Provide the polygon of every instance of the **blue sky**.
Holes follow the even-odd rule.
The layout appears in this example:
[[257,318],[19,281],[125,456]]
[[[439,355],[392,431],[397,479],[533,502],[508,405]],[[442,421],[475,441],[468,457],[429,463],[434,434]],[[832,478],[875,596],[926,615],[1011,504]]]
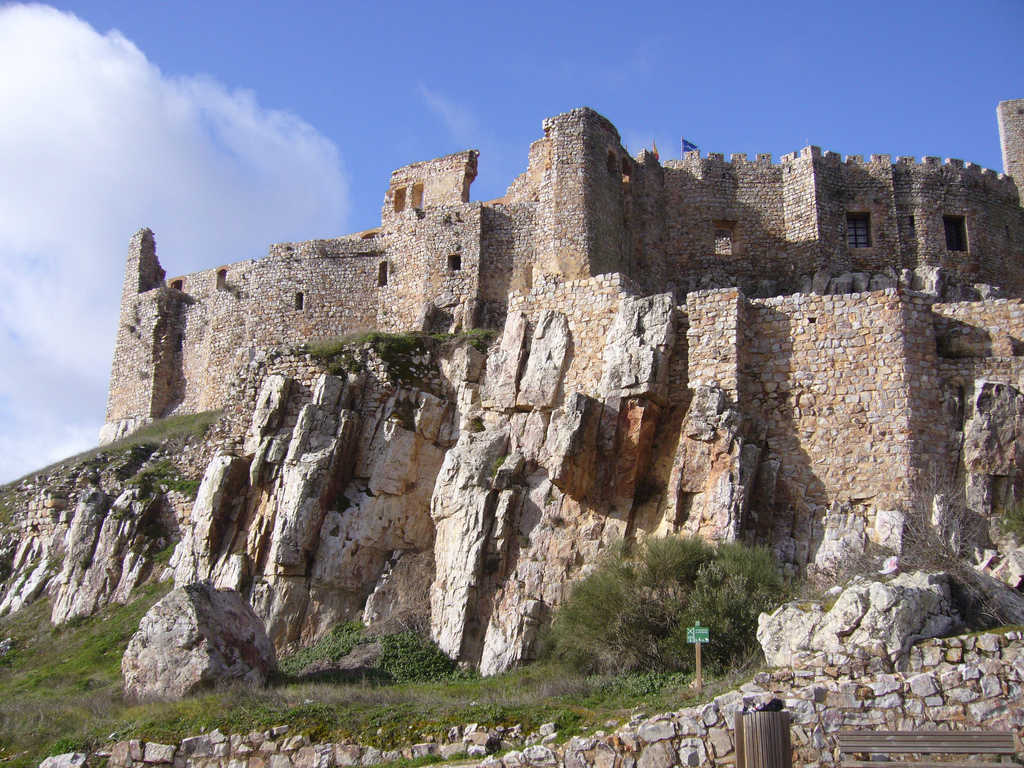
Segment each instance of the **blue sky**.
[[656,140],[662,159],[678,157],[681,136],[710,152],[782,155],[812,143],[842,153],[956,157],[1001,170],[995,107],[1000,99],[1024,98],[1024,2],[1020,0],[845,2],[503,2],[164,2],[81,1],[42,6],[0,5],[0,265],[0,482],[92,444],[102,420],[125,252],[131,233],[146,225],[155,230],[161,261],[171,274],[264,255],[270,242],[334,236],[375,226],[391,169],[470,147],[482,150],[473,199],[497,198],[525,166],[529,143],[540,137],[543,118],[587,104],[613,120],[633,154]]

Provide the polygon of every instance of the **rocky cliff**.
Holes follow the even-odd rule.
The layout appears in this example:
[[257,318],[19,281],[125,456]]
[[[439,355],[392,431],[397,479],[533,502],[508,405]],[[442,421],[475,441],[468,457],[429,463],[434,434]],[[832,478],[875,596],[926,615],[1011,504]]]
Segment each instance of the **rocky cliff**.
[[[203,580],[245,596],[278,651],[314,642],[341,621],[396,622],[425,627],[447,654],[490,675],[534,656],[538,630],[609,544],[628,537],[675,534],[769,542],[791,568],[825,569],[874,543],[900,550],[910,508],[889,510],[837,501],[827,506],[793,502],[798,486],[768,446],[765,421],[742,403],[724,368],[706,382],[691,369],[688,386],[679,386],[679,374],[698,351],[708,367],[707,339],[729,331],[680,310],[670,294],[638,298],[615,293],[609,281],[602,299],[611,308],[591,324],[551,307],[531,316],[512,308],[500,334],[472,333],[450,337],[371,335],[353,343],[263,350],[240,362],[225,412],[200,441],[156,449],[142,438],[5,489],[3,499],[12,516],[0,553],[6,572],[0,611],[12,611],[46,593],[51,599],[55,624],[129,598],[134,587],[147,577],[170,579],[179,587]],[[957,546],[1018,587],[1021,554],[990,520],[994,479],[1016,477],[1021,394],[1012,385],[977,383],[960,392],[954,418],[969,504],[984,524]],[[934,513],[940,527],[951,501],[939,494]],[[814,476],[800,492],[812,496]]]

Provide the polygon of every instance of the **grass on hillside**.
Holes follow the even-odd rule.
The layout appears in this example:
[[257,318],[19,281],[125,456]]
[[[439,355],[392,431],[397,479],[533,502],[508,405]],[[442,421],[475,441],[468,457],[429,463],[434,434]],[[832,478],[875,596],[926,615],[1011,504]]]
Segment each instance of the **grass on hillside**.
[[99,453],[117,453],[136,446],[154,446],[173,441],[185,441],[201,439],[221,415],[221,411],[208,411],[196,414],[183,414],[153,421],[132,434],[103,446],[98,446],[32,472],[0,488],[0,490],[12,489],[28,481],[32,481],[60,470],[73,467],[94,459]]
[[[554,721],[563,737],[607,726],[609,720],[623,721],[636,706],[650,713],[672,710],[697,702],[688,675],[655,673],[614,676],[585,676],[553,664],[539,664],[491,678],[457,672],[448,680],[431,683],[386,683],[376,676],[345,683],[325,680],[302,682],[285,674],[265,689],[230,684],[178,702],[137,704],[124,701],[119,661],[142,616],[170,585],[149,584],[130,606],[110,606],[95,617],[75,620],[59,628],[49,625],[49,602],[42,600],[0,620],[0,637],[13,637],[14,649],[0,659],[0,764],[17,768],[32,768],[48,755],[100,747],[113,741],[132,738],[168,743],[215,728],[227,733],[246,733],[284,724],[319,741],[350,739],[386,750],[444,735],[452,726],[475,722],[485,726],[521,724],[526,734]],[[751,668],[706,685],[702,701],[736,685]],[[284,657],[282,667],[295,667]]]

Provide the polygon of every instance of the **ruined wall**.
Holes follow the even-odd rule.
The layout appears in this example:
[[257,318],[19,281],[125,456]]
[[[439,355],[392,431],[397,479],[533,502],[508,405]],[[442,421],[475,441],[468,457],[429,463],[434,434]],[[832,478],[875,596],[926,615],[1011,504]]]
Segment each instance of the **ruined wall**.
[[1012,357],[1024,351],[1024,301],[1017,299],[1000,299],[981,302],[967,302],[951,304],[934,304],[932,310],[935,314],[935,329],[939,357],[952,359],[976,357]]
[[1014,178],[1020,186],[1024,177],[1024,99],[1002,101],[998,104],[997,113],[1004,172]]
[[[378,267],[377,283],[378,287],[377,326],[382,330],[396,332],[412,330],[441,333],[476,327],[480,295],[482,206],[478,203],[454,205],[438,205],[425,209],[412,209],[390,215],[383,232],[387,253],[386,267]],[[424,316],[424,304],[433,305]]]
[[[1020,295],[1024,289],[1024,276],[1020,269],[1020,256],[1024,241],[1024,211],[1021,207],[1018,190],[1013,180],[963,160],[924,157],[922,163],[915,163],[913,158],[898,158],[893,177],[897,208],[902,220],[900,230],[907,267],[917,267],[923,265],[942,267],[959,282],[966,284],[984,283],[1002,286],[1012,295]],[[960,251],[952,249],[947,227],[960,231],[965,241]]]
[[608,331],[625,297],[637,295],[635,286],[623,275],[611,274],[585,279],[562,281],[543,277],[539,277],[529,292],[518,292],[509,297],[509,312],[520,311],[527,315],[531,330],[545,309],[566,315],[571,340],[567,366],[563,373],[561,387],[555,399],[556,407],[560,405],[565,395],[572,392],[580,392],[595,397],[601,397],[600,386],[604,369],[604,352]]
[[[767,454],[781,462],[774,522],[770,537],[774,542],[790,536],[798,541],[812,542],[812,517],[821,517],[837,501],[890,510],[909,503],[915,457],[932,449],[923,443],[933,438],[919,433],[919,421],[935,415],[937,384],[933,371],[923,370],[918,354],[928,338],[920,336],[922,318],[913,314],[928,311],[923,299],[889,291],[840,297],[796,296],[750,301],[745,339],[750,376],[744,378],[741,403],[745,414],[765,419]],[[912,394],[908,381],[921,392]]]
[[[805,291],[841,293],[851,287],[930,286],[947,298],[1024,293],[1024,272],[1018,267],[1024,246],[1024,212],[1014,180],[957,160],[899,158],[894,165],[888,155],[841,157],[812,146],[773,162],[770,155],[747,156],[691,153],[662,167],[652,152],[629,158],[612,123],[586,107],[544,120],[544,137],[531,145],[527,170],[513,182],[504,198],[484,204],[467,202],[479,159],[474,149],[395,170],[384,198],[381,229],[343,238],[273,246],[268,257],[164,281],[150,234],[134,239],[126,275],[104,440],[155,416],[219,407],[225,400],[225,375],[258,348],[367,330],[441,332],[503,325],[512,295],[529,295],[542,282],[545,295],[561,282],[583,291],[595,275],[623,275],[638,296],[673,291],[678,304],[702,289],[737,287],[747,296],[770,297]],[[958,354],[941,345],[953,343],[986,350],[982,331],[973,334],[946,322],[938,331],[940,354]],[[1000,106],[1001,131],[1011,154],[1022,124],[1011,101]],[[690,374],[677,355],[672,378],[677,392]],[[698,319],[718,310],[693,303],[685,302]],[[590,320],[585,299],[574,300],[581,323]],[[740,360],[725,386],[739,391]],[[1015,354],[1002,342],[991,353]]]
[[[369,330],[377,325],[377,267],[381,256],[374,241],[352,238],[274,245],[265,259],[236,263],[164,281],[150,233],[145,229],[132,240],[108,402],[107,423],[100,440],[108,441],[146,421],[179,412],[199,412],[224,406],[233,372],[260,348],[282,343],[298,343]],[[136,283],[146,288],[142,293],[130,294]]]
[[[750,163],[744,155],[732,155],[732,162],[725,162],[722,155],[713,154],[702,160],[698,152],[690,152],[680,161],[668,161],[665,167],[666,245],[667,279],[683,290],[699,290],[706,275],[720,284],[732,282],[751,292],[756,291],[758,280],[788,278],[783,199],[783,166],[772,165],[770,155],[758,155],[756,161]],[[721,231],[729,232],[729,237],[715,237]]]

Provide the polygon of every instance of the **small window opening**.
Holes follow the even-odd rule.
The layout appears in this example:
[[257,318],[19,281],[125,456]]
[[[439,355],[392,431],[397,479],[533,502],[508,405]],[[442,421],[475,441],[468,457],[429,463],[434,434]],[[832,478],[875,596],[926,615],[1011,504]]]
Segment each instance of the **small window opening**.
[[630,161],[628,157],[624,157],[621,164],[622,172],[623,191],[625,195],[630,195],[630,188],[631,166]]
[[180,353],[183,348],[183,342],[184,338],[182,333],[177,333],[175,336],[175,344],[176,352]]
[[461,254],[452,254],[447,257],[448,267],[449,271],[455,272],[461,270]]
[[394,212],[400,212],[405,209],[406,199],[406,190],[403,186],[402,188],[396,189],[394,193]]
[[413,208],[423,208],[424,204],[424,183],[418,183],[413,185],[412,190],[412,200],[411,204]]
[[967,241],[965,221],[965,217],[961,216],[947,215],[943,217],[946,245],[947,251],[967,251]]
[[227,286],[227,269],[220,269],[217,273],[217,282],[216,286],[218,290],[226,290]]
[[908,220],[908,232],[910,237],[916,237],[916,222],[914,216],[910,216]]
[[847,223],[848,245],[851,248],[867,248],[871,246],[870,233],[870,214],[866,213],[850,213],[847,217]]
[[815,324],[816,322],[816,317],[808,317],[807,319],[809,324]]
[[294,304],[295,310],[304,310],[304,292],[295,292]]
[[381,262],[379,266],[378,275],[378,286],[386,286],[388,283],[388,262]]
[[618,165],[616,153],[612,150],[608,150],[607,157],[607,170],[610,175],[616,175],[618,169]]
[[734,234],[735,222],[725,221],[714,221],[715,235],[715,253],[719,255],[732,255],[734,252]]
[[172,281],[171,287],[176,290],[183,291],[183,280],[179,280]]

